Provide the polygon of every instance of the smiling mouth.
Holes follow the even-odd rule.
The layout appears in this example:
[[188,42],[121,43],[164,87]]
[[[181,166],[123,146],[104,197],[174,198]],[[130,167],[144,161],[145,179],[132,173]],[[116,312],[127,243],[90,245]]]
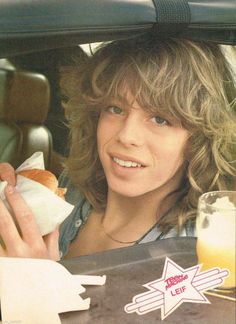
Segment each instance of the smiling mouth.
[[114,162],[120,166],[128,168],[140,168],[145,167],[141,164],[133,161],[128,161],[122,160],[116,157],[114,157],[112,158]]

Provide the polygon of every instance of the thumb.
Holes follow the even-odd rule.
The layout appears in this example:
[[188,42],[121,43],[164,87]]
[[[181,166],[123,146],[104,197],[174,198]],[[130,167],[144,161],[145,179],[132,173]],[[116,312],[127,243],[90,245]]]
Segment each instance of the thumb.
[[5,181],[7,181],[9,185],[15,186],[16,184],[16,177],[14,168],[8,163],[1,163],[0,166],[0,180]]

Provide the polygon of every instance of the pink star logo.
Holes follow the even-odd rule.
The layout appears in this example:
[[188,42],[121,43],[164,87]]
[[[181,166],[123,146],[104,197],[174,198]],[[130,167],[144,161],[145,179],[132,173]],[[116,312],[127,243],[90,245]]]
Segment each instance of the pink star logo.
[[197,265],[186,269],[184,269],[167,257],[166,258],[162,278],[148,283],[144,285],[150,291],[134,296],[132,303],[126,305],[124,310],[128,313],[136,312],[137,314],[142,315],[155,310],[161,307],[161,318],[163,319],[169,315],[184,302],[201,303],[210,303],[203,293],[203,291],[219,286],[223,282],[222,278],[228,276],[229,272],[225,269],[221,271],[217,268],[199,273],[201,265]]

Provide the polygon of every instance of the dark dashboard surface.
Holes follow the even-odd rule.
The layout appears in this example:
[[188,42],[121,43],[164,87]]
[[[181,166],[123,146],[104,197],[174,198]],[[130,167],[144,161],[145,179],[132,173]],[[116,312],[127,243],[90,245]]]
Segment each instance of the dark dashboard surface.
[[210,1],[205,0],[119,0],[21,0],[1,0],[0,5],[0,57],[3,57],[46,49],[85,43],[111,40],[130,37],[150,31],[161,37],[171,35],[201,40],[213,41],[224,44],[236,44],[236,0],[214,0]]

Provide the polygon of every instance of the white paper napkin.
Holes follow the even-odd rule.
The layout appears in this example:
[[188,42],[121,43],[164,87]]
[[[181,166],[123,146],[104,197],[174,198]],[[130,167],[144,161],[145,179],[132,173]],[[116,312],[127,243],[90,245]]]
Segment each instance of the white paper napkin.
[[16,172],[23,171],[23,170],[36,169],[40,169],[44,170],[45,168],[44,160],[43,156],[43,152],[35,152],[32,156],[24,161],[16,170]]
[[[39,228],[42,235],[45,235],[53,231],[58,225],[62,223],[65,219],[73,210],[74,206],[66,202],[66,201],[55,194],[45,186],[37,182],[22,176],[17,175],[17,181],[16,190],[20,192],[26,202],[32,210]],[[19,167],[16,171],[28,170],[36,168],[39,169],[44,169],[44,163],[43,156],[42,152],[36,152]],[[4,193],[4,189],[7,184],[6,181],[0,181],[0,197],[4,202],[6,206],[8,206],[5,197]]]

